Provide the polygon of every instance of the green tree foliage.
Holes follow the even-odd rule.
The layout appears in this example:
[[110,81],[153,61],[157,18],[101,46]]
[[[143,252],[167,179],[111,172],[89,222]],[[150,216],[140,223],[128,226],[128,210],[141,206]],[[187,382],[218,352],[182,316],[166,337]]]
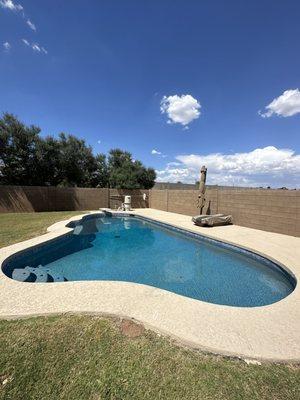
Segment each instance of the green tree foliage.
[[86,187],[91,186],[91,181],[93,173],[97,170],[97,165],[96,160],[92,152],[92,148],[86,145],[84,140],[81,140],[71,135],[66,136],[63,132],[59,136],[61,158],[60,163],[60,177],[61,179],[60,186],[77,186]]
[[96,168],[91,177],[91,178],[90,182],[92,187],[109,187],[109,182],[108,169],[106,161],[106,156],[103,154],[97,154],[95,158],[96,164]]
[[33,185],[35,184],[35,172],[37,165],[37,154],[36,149],[39,138],[40,128],[33,126],[27,127],[12,115],[8,114],[4,114],[3,118],[0,121],[0,172],[1,183],[5,184],[18,185],[22,184]]
[[51,185],[56,186],[60,184],[62,178],[61,169],[61,146],[59,142],[52,137],[48,136],[43,140],[38,140],[36,149],[37,155],[37,162],[35,170],[36,181],[35,185]]
[[109,152],[108,163],[109,181],[110,187],[115,188],[140,189],[138,188],[149,189],[153,187],[156,176],[155,171],[151,168],[145,168],[141,162],[133,159],[131,153],[118,149],[114,149]]
[[0,184],[21,185],[40,185],[93,187],[103,187],[136,189],[140,188],[147,189],[153,187],[156,176],[154,169],[144,167],[140,161],[133,160],[131,153],[118,149],[110,150],[108,160],[104,154],[94,155],[91,147],[86,145],[85,141],[72,136],[61,133],[57,139],[50,136],[44,138],[40,137],[40,129],[35,126],[26,126],[11,114],[4,114],[0,121]]

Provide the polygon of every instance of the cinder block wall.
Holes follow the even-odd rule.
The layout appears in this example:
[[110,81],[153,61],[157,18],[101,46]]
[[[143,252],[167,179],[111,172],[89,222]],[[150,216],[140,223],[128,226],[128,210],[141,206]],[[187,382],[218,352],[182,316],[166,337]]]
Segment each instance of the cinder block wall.
[[257,190],[218,190],[218,211],[222,213],[228,213],[233,214],[234,222],[238,225],[275,232],[296,236],[300,236],[300,191],[278,190]]
[[[149,207],[149,190],[125,190],[102,188],[70,188],[48,187],[26,186],[0,186],[0,213],[15,212],[31,212],[54,211],[65,211],[96,210],[100,208],[110,208],[114,209],[119,207],[124,201],[124,195],[131,195],[132,199],[132,206],[135,208],[142,208]],[[143,194],[146,194],[146,200],[143,199]]]
[[[22,186],[0,186],[0,212],[23,212],[96,210],[102,207],[118,208],[123,201],[125,193],[132,196],[132,204],[134,208],[141,208],[148,207],[192,216],[199,213],[197,206],[198,190],[122,190],[102,188],[66,188]],[[206,203],[204,213],[218,213],[231,214],[235,224],[253,228],[296,236],[300,236],[300,191],[255,189],[239,189],[209,188],[206,192]],[[144,192],[147,197],[145,202],[143,198]]]
[[[150,207],[160,209],[166,211],[188,215],[194,215],[200,212],[197,206],[199,191],[195,190],[150,190]],[[205,213],[209,207],[211,214],[217,212],[217,191],[214,189],[207,191],[206,196],[206,206]]]
[[92,210],[97,209],[100,207],[108,207],[109,201],[109,189],[105,188],[101,189],[87,188],[69,188],[47,187],[25,186],[0,186],[0,212],[32,212],[53,211]]
[[[156,209],[187,215],[194,215],[199,214],[199,208],[197,208],[199,191],[197,190],[170,190],[167,189],[163,190],[150,190],[149,199],[150,197],[150,207]],[[218,196],[217,189],[208,189],[205,196],[206,200],[204,212],[206,213],[213,214],[218,212],[218,208],[217,199]]]
[[[300,191],[282,190],[252,189],[207,189],[206,194],[206,204],[204,210],[205,213],[218,213],[231,214],[235,224],[248,227],[295,236],[300,236]],[[156,209],[193,216],[200,213],[197,207],[198,190],[150,190],[150,207]]]
[[[108,207],[112,209],[116,209],[121,206],[121,205],[124,201],[124,196],[126,195],[130,195],[131,197],[131,203],[133,208],[148,208],[149,206],[149,190],[138,190],[113,189],[109,189],[109,203]],[[143,198],[143,194],[146,194],[146,199],[144,200]]]

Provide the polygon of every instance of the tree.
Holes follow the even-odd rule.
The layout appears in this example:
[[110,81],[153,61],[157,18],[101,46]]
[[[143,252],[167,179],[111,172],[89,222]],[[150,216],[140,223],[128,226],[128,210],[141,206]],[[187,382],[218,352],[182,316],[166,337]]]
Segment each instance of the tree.
[[144,166],[140,166],[142,167],[139,167],[136,174],[138,183],[139,183],[139,187],[145,189],[150,189],[154,186],[155,182],[156,176],[155,170],[152,168],[145,168]]
[[93,175],[97,169],[97,162],[92,152],[92,148],[86,145],[84,140],[79,139],[72,135],[66,135],[62,132],[59,136],[60,150],[60,186],[77,186],[88,187],[91,183]]
[[61,149],[61,145],[59,141],[50,136],[49,136],[44,139],[37,142],[37,146],[36,150],[37,154],[37,163],[36,167],[38,175],[37,183],[36,184],[40,185],[55,186],[59,185],[63,178],[62,173],[61,162],[62,156]]
[[114,149],[109,152],[108,163],[109,183],[111,188],[124,189],[148,189],[154,186],[156,176],[155,171],[151,168],[145,168],[141,162],[133,159],[131,153],[118,149]]
[[103,188],[108,187],[109,183],[108,169],[106,161],[106,156],[103,154],[99,154],[95,157],[96,163],[96,168],[94,172],[92,174],[90,181],[90,185],[93,187],[98,187]]
[[17,119],[14,115],[5,113],[0,121],[0,181],[2,184],[19,185],[35,185],[37,176],[36,174],[37,164],[36,147],[39,137],[40,129],[35,126],[31,126],[27,127]]
[[133,160],[131,153],[118,149],[110,150],[108,160],[104,154],[94,155],[91,147],[87,145],[85,141],[74,136],[61,133],[57,139],[50,136],[44,138],[40,137],[40,128],[33,126],[27,127],[14,116],[10,114],[4,114],[0,122],[0,184],[23,185],[101,187],[136,189],[150,189],[154,184],[156,176],[154,169],[144,167],[140,161]]

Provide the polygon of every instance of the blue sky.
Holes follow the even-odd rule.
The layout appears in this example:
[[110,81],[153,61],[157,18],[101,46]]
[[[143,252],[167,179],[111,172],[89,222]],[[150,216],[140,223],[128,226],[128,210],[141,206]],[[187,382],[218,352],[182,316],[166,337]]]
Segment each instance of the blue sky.
[[131,151],[133,157],[158,170],[158,180],[193,182],[197,177],[199,168],[204,162],[208,168],[208,182],[222,184],[300,187],[300,163],[300,2],[272,0],[235,1],[165,0],[160,1],[120,0],[83,0],[64,1],[0,0],[0,112],[8,111],[17,115],[26,123],[40,125],[43,135],[56,135],[62,131],[84,138],[96,152],[107,152],[110,148],[119,147]]

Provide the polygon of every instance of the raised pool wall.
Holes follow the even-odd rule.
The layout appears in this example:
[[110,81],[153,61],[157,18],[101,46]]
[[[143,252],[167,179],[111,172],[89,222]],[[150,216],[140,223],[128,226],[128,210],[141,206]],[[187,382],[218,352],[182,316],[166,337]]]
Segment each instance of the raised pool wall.
[[[22,186],[0,186],[0,212],[23,212],[96,210],[100,208],[118,208],[121,204],[125,194],[132,195],[132,208],[149,208],[192,216],[199,213],[197,206],[198,190],[183,190],[167,189],[159,190],[155,189],[149,190],[122,190],[103,188],[69,188]],[[300,237],[300,190],[251,189],[214,187],[206,189],[206,205],[203,212],[231,214],[235,224],[256,229]],[[143,200],[143,194],[147,194],[146,200]]]

